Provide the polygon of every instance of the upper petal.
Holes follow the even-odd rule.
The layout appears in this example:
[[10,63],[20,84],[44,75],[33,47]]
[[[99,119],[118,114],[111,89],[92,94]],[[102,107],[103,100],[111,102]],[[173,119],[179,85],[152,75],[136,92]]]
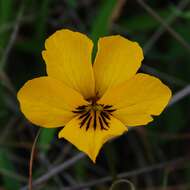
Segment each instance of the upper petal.
[[104,95],[99,101],[99,103],[104,104],[109,104],[115,106],[116,110],[113,115],[129,126],[143,125],[148,123],[148,122],[152,121],[151,115],[159,115],[167,105],[171,96],[171,90],[158,79],[152,76],[145,74],[141,73],[137,74],[129,80],[107,91]]
[[29,81],[18,91],[17,97],[20,103],[21,110],[28,120],[37,125],[44,127],[59,127],[64,125],[74,117],[74,115],[72,112],[77,106],[86,104],[86,102],[80,94],[72,89],[68,87],[61,82],[55,79],[48,77],[41,77]]
[[59,138],[64,138],[70,142],[74,145],[80,150],[86,153],[91,159],[94,163],[96,160],[96,158],[103,144],[110,139],[119,135],[123,134],[128,129],[120,121],[113,117],[111,118],[109,128],[108,130],[102,130],[101,131],[100,126],[97,126],[96,130],[94,130],[92,122],[88,130],[87,131],[85,127],[80,128],[80,120],[76,117],[67,124],[59,133]]
[[93,96],[95,87],[94,80],[93,71],[91,61],[91,56],[93,45],[92,41],[85,35],[78,32],[74,32],[69,30],[64,29],[56,32],[52,35],[46,40],[45,45],[46,50],[42,52],[42,54],[47,66],[47,71],[48,75],[55,78],[60,80],[70,87],[74,89],[79,92],[87,99]]
[[138,44],[138,43],[130,41],[122,36],[116,35],[117,36],[112,36],[100,38],[98,42],[98,50],[94,65],[93,66],[95,76],[96,92],[101,97],[103,94],[107,89],[125,81],[132,77],[137,71],[139,68],[143,59],[143,53],[141,48]]

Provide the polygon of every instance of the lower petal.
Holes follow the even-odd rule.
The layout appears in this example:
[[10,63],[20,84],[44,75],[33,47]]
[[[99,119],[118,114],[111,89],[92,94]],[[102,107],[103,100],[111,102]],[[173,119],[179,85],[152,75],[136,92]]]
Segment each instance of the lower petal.
[[87,131],[85,127],[80,128],[80,121],[77,117],[73,119],[59,132],[59,138],[64,138],[70,142],[80,150],[86,153],[94,163],[98,154],[101,148],[104,143],[112,138],[120,135],[124,133],[127,129],[124,124],[115,118],[113,117],[110,118],[109,126],[108,130],[101,130],[99,125],[101,124],[97,123],[97,128],[95,129],[94,130],[93,125],[92,121],[88,130]]

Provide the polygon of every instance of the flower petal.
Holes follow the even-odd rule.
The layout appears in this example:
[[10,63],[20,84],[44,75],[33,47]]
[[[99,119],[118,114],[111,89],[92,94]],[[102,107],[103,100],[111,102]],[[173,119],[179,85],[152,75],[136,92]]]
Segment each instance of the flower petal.
[[107,91],[104,95],[99,101],[100,104],[109,104],[114,106],[117,110],[112,114],[123,122],[128,126],[144,125],[151,121],[152,121],[151,115],[159,115],[167,105],[171,96],[171,90],[158,79],[152,76],[145,74],[141,73],[137,74],[129,80]]
[[20,89],[17,95],[22,111],[28,120],[37,125],[49,128],[54,127],[59,127],[64,125],[74,117],[74,115],[72,112],[77,106],[86,104],[87,103],[79,93],[68,87],[61,82],[55,79],[48,77],[41,77],[29,81]]
[[139,113],[128,113],[127,107],[126,109],[117,110],[113,115],[117,118],[122,122],[128,126],[132,127],[133,126],[138,126],[145,125],[152,121],[153,121],[153,119],[150,115],[146,113],[147,114]]
[[91,125],[87,131],[85,127],[80,128],[80,121],[76,118],[75,118],[68,123],[59,133],[59,138],[64,138],[74,145],[80,150],[86,153],[91,159],[94,163],[96,160],[96,158],[103,144],[110,139],[119,135],[123,134],[128,129],[120,121],[113,117],[112,117],[110,121],[110,125],[108,130],[101,130],[100,127],[101,126],[97,126],[96,130],[94,130],[92,124]]
[[94,78],[92,66],[91,61],[91,56],[93,45],[92,41],[85,35],[78,32],[74,32],[69,30],[63,29],[65,30],[60,30],[56,32],[47,39],[45,43],[46,50],[41,53],[46,63],[47,67],[47,71],[48,75],[52,77],[60,80],[70,87],[81,93],[86,99],[93,97],[95,88]]
[[95,76],[96,88],[96,93],[101,97],[103,94],[107,89],[125,81],[132,77],[137,71],[139,68],[143,59],[143,54],[142,50],[138,44],[138,43],[130,41],[123,37],[118,35],[114,36],[106,37],[100,38],[100,39],[98,43],[98,50],[94,65],[93,67]]

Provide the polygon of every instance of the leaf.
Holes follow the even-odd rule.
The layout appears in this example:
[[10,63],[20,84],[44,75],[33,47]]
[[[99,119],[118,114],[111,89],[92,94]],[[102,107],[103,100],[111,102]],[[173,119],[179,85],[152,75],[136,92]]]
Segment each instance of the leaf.
[[43,128],[41,131],[41,135],[40,133],[38,144],[41,151],[46,152],[47,152],[50,146],[52,140],[55,134],[56,130],[57,129],[49,129]]
[[77,1],[75,0],[67,0],[67,2],[71,7],[75,8],[77,5]]
[[96,16],[92,26],[91,35],[90,35],[94,42],[95,43],[97,42],[98,38],[107,34],[108,34],[109,30],[109,25],[112,14],[113,11],[117,3],[117,0],[105,0],[101,2],[103,3],[102,4],[99,10],[97,15]]
[[44,0],[42,1],[41,2],[41,6],[38,11],[37,22],[36,21],[36,26],[35,31],[36,29],[36,35],[38,42],[38,43],[42,44],[40,45],[42,48],[45,38],[47,37],[45,36],[47,23],[49,12],[50,4],[51,0]]

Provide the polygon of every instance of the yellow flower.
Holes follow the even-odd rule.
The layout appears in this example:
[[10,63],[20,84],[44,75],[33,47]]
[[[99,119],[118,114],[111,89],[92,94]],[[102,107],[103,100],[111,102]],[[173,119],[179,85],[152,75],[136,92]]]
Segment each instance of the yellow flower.
[[130,41],[118,35],[100,38],[98,42],[98,50],[93,67],[91,61],[91,57],[93,45],[92,41],[85,35],[77,32],[64,29],[56,32],[46,40],[45,45],[46,50],[41,53],[46,63],[47,71],[48,76],[40,77],[29,81],[22,87],[18,93],[18,98],[20,105],[22,111],[28,120],[37,125],[48,128],[54,128],[61,127],[59,134],[59,138],[65,138],[79,149],[84,152],[95,162],[98,153],[103,144],[110,139],[124,133],[131,126],[137,126],[146,124],[153,120],[152,115],[159,115],[167,104],[171,96],[171,90],[158,79],[149,75],[140,73],[136,74],[140,66],[143,59],[143,53],[138,43]]

